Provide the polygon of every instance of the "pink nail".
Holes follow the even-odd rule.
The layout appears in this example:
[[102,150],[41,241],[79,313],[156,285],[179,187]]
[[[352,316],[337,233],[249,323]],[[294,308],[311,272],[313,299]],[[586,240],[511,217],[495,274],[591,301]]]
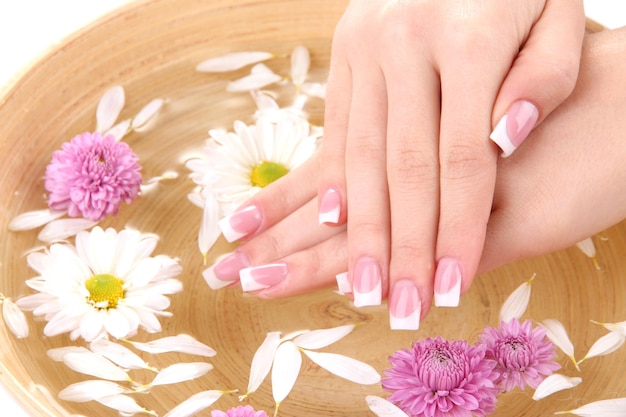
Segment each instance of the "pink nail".
[[502,157],[508,157],[521,145],[535,125],[538,119],[539,115],[537,107],[529,101],[519,100],[512,105],[506,115],[502,117],[489,137],[503,150]]
[[380,305],[382,300],[382,276],[380,267],[378,263],[375,259],[367,257],[362,257],[356,262],[353,274],[354,290],[354,305],[357,307]]
[[455,260],[451,258],[443,258],[439,260],[435,276],[434,289],[434,293],[435,305],[441,307],[455,307],[459,305],[462,276],[459,263]]
[[390,326],[392,330],[418,330],[420,325],[421,303],[418,290],[414,283],[408,279],[403,279],[394,284],[390,295],[389,302]]
[[250,267],[242,269],[239,274],[242,287],[245,292],[255,291],[268,288],[276,285],[285,280],[288,274],[288,267],[286,263],[282,262],[281,263],[269,264],[254,267]]
[[222,288],[231,284],[239,280],[239,271],[244,268],[248,267],[250,264],[248,257],[243,253],[239,251],[236,251],[220,257],[217,262],[203,272],[203,276],[208,285],[214,290]]
[[228,242],[233,242],[253,233],[260,227],[262,219],[262,214],[259,208],[253,205],[252,205],[234,213],[218,221],[218,224],[224,236]]
[[319,224],[329,223],[332,224],[337,224],[339,220],[341,203],[341,200],[339,192],[336,189],[330,188],[323,193],[320,203],[319,212]]

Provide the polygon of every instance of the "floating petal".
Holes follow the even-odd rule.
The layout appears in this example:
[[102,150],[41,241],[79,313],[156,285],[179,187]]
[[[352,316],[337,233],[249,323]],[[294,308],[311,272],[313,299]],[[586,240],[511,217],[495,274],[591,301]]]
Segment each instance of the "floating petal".
[[204,375],[213,369],[213,365],[203,362],[193,362],[189,363],[179,363],[171,365],[161,370],[156,376],[150,385],[152,386],[174,384],[180,382],[192,380]]
[[102,379],[114,381],[130,381],[128,374],[122,369],[107,359],[102,356],[91,352],[87,351],[85,352],[70,352],[63,355],[62,360],[69,368],[77,372],[97,377]]
[[366,401],[371,411],[379,417],[409,417],[406,413],[392,403],[387,400],[377,396],[369,395],[366,397]]
[[131,126],[136,131],[140,131],[147,126],[147,125],[156,115],[160,110],[164,104],[164,100],[160,98],[152,100],[138,112],[136,116],[133,118]]
[[29,211],[16,216],[11,221],[8,226],[8,229],[12,231],[22,231],[35,229],[61,217],[66,213],[62,211],[52,211],[48,209],[42,209],[44,210]]
[[29,334],[29,326],[23,311],[13,302],[8,298],[2,298],[2,313],[4,321],[9,330],[19,339],[27,337]]
[[200,230],[198,238],[198,243],[201,254],[205,257],[210,249],[215,243],[221,234],[221,232],[217,222],[219,218],[219,204],[213,196],[205,199],[200,227]]
[[83,218],[66,218],[49,222],[40,232],[38,236],[39,240],[49,243],[64,240],[96,225],[98,222]]
[[46,352],[48,357],[57,362],[62,362],[65,355],[69,353],[78,353],[91,352],[87,348],[80,346],[69,346],[67,347],[56,348],[50,349]]
[[598,339],[591,347],[586,355],[578,362],[579,364],[584,361],[588,359],[593,357],[607,355],[615,351],[621,347],[624,343],[626,339],[626,336],[620,332],[611,331]]
[[281,81],[282,77],[268,69],[268,71],[263,70],[261,71],[257,70],[246,76],[231,82],[227,86],[227,91],[232,92],[241,92],[261,89],[262,88],[268,85]]
[[248,385],[247,389],[247,393],[240,397],[240,401],[244,399],[251,393],[255,392],[259,387],[271,369],[275,354],[281,341],[279,332],[269,332],[263,342],[256,351],[252,360]]
[[214,390],[208,390],[193,395],[169,411],[164,417],[190,417],[209,407],[221,397],[224,393],[224,391]]
[[99,399],[103,397],[126,393],[128,390],[116,383],[110,381],[98,380],[89,380],[69,385],[58,394],[59,399],[67,401],[78,402],[85,402]]
[[583,417],[626,417],[626,398],[617,398],[613,399],[603,400],[590,403],[576,409],[572,410],[557,412],[554,414],[574,414]]
[[535,273],[531,278],[522,284],[515,290],[512,292],[502,306],[500,313],[500,321],[508,323],[513,319],[520,319],[527,309],[531,294],[531,285],[535,277]]
[[95,129],[99,132],[103,132],[111,128],[117,119],[125,103],[125,96],[124,89],[120,86],[115,86],[106,91],[100,100],[96,112],[97,128]]
[[565,328],[561,322],[555,319],[546,319],[540,324],[546,331],[546,335],[552,343],[553,343],[567,355],[573,362],[578,370],[580,370],[574,355],[574,347],[569,337]]
[[101,339],[91,343],[90,346],[91,351],[97,354],[101,355],[115,363],[119,366],[125,369],[152,369],[147,363],[132,351],[123,346],[105,339]]
[[309,51],[306,47],[302,46],[298,46],[292,51],[291,58],[291,78],[293,83],[297,86],[301,86],[304,82],[308,73],[310,66],[310,55]]
[[109,396],[96,399],[96,401],[108,407],[116,410],[120,412],[120,414],[127,415],[131,416],[135,414],[149,414],[154,416],[158,416],[155,412],[147,409],[138,405],[136,401],[132,398],[126,395],[120,394],[117,395]]
[[584,254],[592,259],[596,268],[596,269],[600,269],[597,259],[597,254],[595,246],[593,241],[591,237],[579,242],[576,245]]
[[177,352],[209,357],[215,356],[216,353],[214,349],[198,341],[191,336],[184,334],[180,334],[176,336],[170,336],[144,343],[129,341],[133,346],[139,350],[150,353],[155,354],[170,352]]
[[280,404],[287,396],[293,387],[300,371],[302,362],[302,357],[298,348],[293,342],[288,341],[281,344],[276,351],[274,357],[274,361],[271,378],[272,382],[272,392],[277,409]]
[[578,377],[570,377],[560,374],[552,374],[547,377],[538,385],[532,398],[537,401],[546,397],[556,392],[567,389],[570,389],[577,386],[582,382],[582,378]]
[[307,332],[296,337],[292,341],[299,347],[305,349],[319,349],[330,345],[341,339],[351,333],[355,326],[354,324],[350,324],[326,329],[321,329]]
[[360,361],[343,355],[334,353],[318,352],[303,350],[304,353],[315,363],[333,374],[353,382],[366,385],[376,384],[380,382],[381,378],[379,374],[372,366]]
[[309,96],[316,97],[323,99],[325,99],[327,87],[327,84],[323,83],[318,83],[306,82],[301,85],[301,92]]
[[113,136],[118,143],[130,130],[131,124],[131,119],[125,119],[112,127],[102,134],[105,136]]
[[591,321],[594,323],[600,325],[604,327],[608,330],[612,332],[619,332],[626,336],[626,321],[614,323],[604,323],[595,321]]
[[268,52],[261,52],[251,51],[249,52],[241,52],[231,53],[204,61],[197,65],[196,70],[200,72],[224,72],[236,70],[248,65],[253,64],[272,58],[274,55]]

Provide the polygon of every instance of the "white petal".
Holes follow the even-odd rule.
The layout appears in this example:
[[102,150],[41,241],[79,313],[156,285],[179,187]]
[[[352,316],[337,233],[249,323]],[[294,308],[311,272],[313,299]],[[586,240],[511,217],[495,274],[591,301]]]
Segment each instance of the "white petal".
[[96,112],[97,128],[95,129],[99,132],[103,132],[111,128],[117,119],[125,103],[125,96],[124,89],[120,86],[115,86],[106,91],[100,100]]
[[202,356],[209,357],[215,356],[216,352],[210,347],[198,341],[191,336],[184,334],[166,337],[145,343],[129,341],[135,348],[149,353],[156,354],[170,352],[177,352]]
[[276,351],[271,376],[273,397],[277,408],[280,404],[287,396],[293,387],[300,372],[302,361],[302,357],[298,348],[293,342],[288,341],[281,344]]
[[98,222],[82,218],[66,218],[49,222],[40,232],[38,236],[39,240],[49,243],[64,240],[96,225]]
[[93,376],[107,380],[116,381],[129,381],[130,379],[126,372],[107,359],[101,356],[91,352],[71,352],[63,355],[63,361],[68,367],[77,372]]
[[325,99],[327,87],[327,84],[323,83],[318,83],[306,82],[301,85],[301,91],[305,94],[313,97],[317,97],[323,99]]
[[19,339],[27,337],[29,334],[29,326],[23,311],[14,303],[8,298],[4,298],[2,301],[2,311],[4,322],[11,332]]
[[160,98],[152,100],[138,112],[132,121],[132,128],[137,131],[139,131],[147,125],[156,115],[160,110],[164,104],[164,100]]
[[223,391],[215,390],[208,390],[193,395],[168,412],[164,417],[190,417],[209,407],[221,397],[224,393]]
[[240,397],[240,401],[247,397],[250,394],[256,391],[262,383],[271,369],[275,354],[281,341],[279,332],[268,332],[263,342],[256,351],[252,359],[249,380],[246,394]]
[[44,209],[42,210],[30,211],[18,215],[12,219],[7,228],[12,231],[21,231],[34,229],[48,223],[61,217],[66,213],[62,211],[52,211],[48,209]]
[[281,76],[274,73],[261,72],[263,73],[254,73],[231,82],[227,86],[227,91],[232,92],[241,92],[259,89],[282,80]]
[[516,289],[512,292],[502,306],[500,312],[500,321],[506,323],[510,322],[514,318],[519,320],[526,311],[531,295],[531,285],[536,275],[533,275],[530,279],[523,283]]
[[56,348],[50,349],[46,352],[48,357],[55,361],[59,362],[63,362],[63,356],[68,353],[77,353],[90,352],[87,348],[80,346],[70,346],[66,347]]
[[597,255],[595,246],[593,241],[591,237],[579,242],[576,245],[585,255],[593,259],[594,264],[596,269],[600,269],[597,259]]
[[406,413],[392,403],[387,400],[377,396],[371,395],[366,396],[366,401],[371,411],[379,417],[409,417]]
[[152,386],[172,384],[195,379],[204,375],[213,369],[213,365],[203,362],[192,362],[190,363],[179,363],[171,365],[161,370],[156,376],[150,385]]
[[380,382],[381,378],[378,372],[372,366],[360,361],[343,355],[334,353],[318,352],[303,350],[304,353],[314,362],[321,367],[338,376],[353,382],[365,385],[376,384]]
[[610,399],[593,402],[573,410],[558,412],[554,414],[574,414],[583,417],[626,417],[626,398],[618,398],[614,399]]
[[58,396],[61,400],[76,402],[83,402],[95,400],[102,397],[110,396],[120,394],[127,392],[127,389],[111,381],[95,380],[86,381],[72,384],[59,392]]
[[604,327],[608,330],[614,332],[619,332],[626,336],[626,321],[614,323],[604,323],[600,322],[592,321],[593,322]]
[[555,319],[546,319],[540,324],[546,331],[546,335],[550,341],[565,353],[574,363],[577,369],[579,369],[577,362],[574,356],[574,347],[569,337],[565,328],[561,322]]
[[620,332],[615,332],[611,331],[598,339],[591,347],[586,355],[578,362],[580,363],[588,359],[593,357],[607,355],[615,351],[621,347],[624,343],[626,339],[626,336]]
[[236,70],[248,65],[263,61],[273,57],[273,54],[266,52],[254,52],[240,52],[232,53],[217,57],[204,61],[197,65],[196,70],[200,72],[224,72]]
[[218,226],[219,214],[219,204],[213,196],[211,196],[205,200],[198,239],[198,243],[201,254],[205,257],[210,249],[215,243],[221,234],[221,230]]
[[119,142],[129,132],[131,124],[131,119],[125,119],[112,127],[103,133],[103,136],[114,136],[115,140]]
[[309,70],[310,64],[310,56],[309,51],[306,47],[302,46],[298,46],[292,51],[291,58],[291,75],[292,81],[297,87],[303,84],[305,80]]
[[101,339],[91,343],[89,347],[95,353],[101,355],[115,363],[119,366],[125,369],[150,369],[146,362],[133,352],[127,348],[123,346],[105,339]]
[[126,415],[132,415],[140,413],[144,414],[157,415],[154,411],[148,410],[138,405],[134,399],[126,395],[119,394],[117,395],[103,397],[96,399],[96,401],[108,407],[116,410]]
[[350,324],[326,329],[321,329],[307,332],[294,338],[293,342],[299,347],[305,349],[319,349],[330,345],[341,339],[351,333],[355,326],[354,324]]
[[537,387],[533,395],[533,400],[537,401],[546,397],[556,392],[567,389],[570,389],[577,386],[582,382],[582,378],[578,377],[570,377],[560,374],[552,374],[545,378]]

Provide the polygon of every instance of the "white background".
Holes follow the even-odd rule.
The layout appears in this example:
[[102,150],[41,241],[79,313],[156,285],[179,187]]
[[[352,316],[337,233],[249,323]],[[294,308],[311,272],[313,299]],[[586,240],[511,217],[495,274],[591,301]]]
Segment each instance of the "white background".
[[[65,36],[86,25],[106,13],[122,5],[131,2],[128,0],[0,0],[0,86],[16,78],[23,69],[45,54],[47,50],[62,40]],[[626,25],[626,0],[584,0],[586,15],[609,27],[613,28]],[[8,395],[4,389],[0,386],[0,403],[3,415],[14,417],[28,417]]]

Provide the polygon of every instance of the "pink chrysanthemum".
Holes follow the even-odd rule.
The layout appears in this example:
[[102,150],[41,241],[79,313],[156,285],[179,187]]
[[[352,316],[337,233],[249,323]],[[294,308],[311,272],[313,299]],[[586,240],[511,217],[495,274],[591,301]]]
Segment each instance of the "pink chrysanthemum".
[[239,405],[241,406],[234,407],[225,412],[217,410],[211,411],[211,417],[268,417],[265,411],[256,411],[249,405],[243,406]]
[[480,336],[481,343],[486,346],[486,356],[497,361],[496,372],[500,375],[496,381],[506,392],[517,386],[523,389],[528,385],[533,388],[537,387],[545,377],[550,375],[562,366],[555,362],[556,350],[554,346],[546,337],[545,329],[538,327],[533,328],[531,320],[526,320],[521,324],[516,318],[508,322],[502,322],[498,329],[488,326]]
[[99,132],[91,133],[87,132],[77,136],[62,145],[62,149],[54,152],[51,161],[46,170],[45,187],[49,194],[48,203],[51,210],[66,211],[71,218],[81,216],[91,220],[98,221],[108,216],[117,214],[122,201],[130,204],[138,195],[141,183],[140,167],[137,157],[126,143],[116,141],[114,137],[109,135],[103,137]]
[[389,360],[393,368],[384,371],[386,376],[382,381],[383,388],[393,393],[388,399],[395,403],[411,417],[482,417],[493,412],[497,401],[498,388],[493,384],[498,375],[494,371],[495,361],[485,358],[485,347],[478,345],[470,347],[466,341],[447,341],[440,337],[434,339],[430,338],[414,343],[412,349],[398,350]]

